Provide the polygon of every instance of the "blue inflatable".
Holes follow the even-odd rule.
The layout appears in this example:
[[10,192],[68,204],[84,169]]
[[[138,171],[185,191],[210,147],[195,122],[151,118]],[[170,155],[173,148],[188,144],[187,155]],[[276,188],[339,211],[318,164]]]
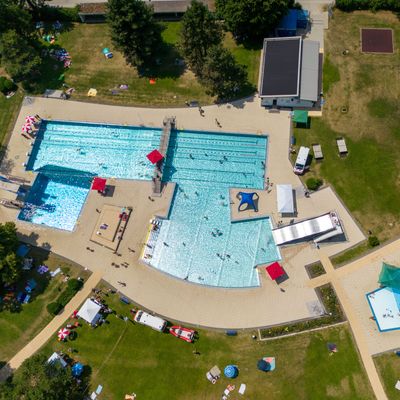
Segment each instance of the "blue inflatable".
[[257,193],[256,192],[248,193],[244,192],[240,192],[237,194],[237,198],[240,199],[240,203],[238,209],[238,211],[242,211],[246,210],[250,207],[254,209],[255,212],[258,212],[258,209],[255,203],[255,202],[259,197]]
[[227,378],[235,378],[237,377],[239,372],[237,366],[233,365],[229,365],[225,367],[224,372],[224,373]]
[[83,365],[80,363],[78,362],[72,366],[72,374],[74,377],[78,377],[82,374],[83,370]]

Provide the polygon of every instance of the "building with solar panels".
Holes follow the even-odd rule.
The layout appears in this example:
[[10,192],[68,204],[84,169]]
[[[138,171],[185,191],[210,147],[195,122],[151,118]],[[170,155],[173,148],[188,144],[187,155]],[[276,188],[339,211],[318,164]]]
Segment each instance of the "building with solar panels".
[[320,82],[321,66],[319,48],[320,50],[319,41],[304,40],[300,37],[285,37],[283,38],[272,38],[264,39],[263,51],[261,59],[259,90],[259,95],[261,99],[261,105],[270,108],[303,108],[308,109],[318,107],[321,91]]

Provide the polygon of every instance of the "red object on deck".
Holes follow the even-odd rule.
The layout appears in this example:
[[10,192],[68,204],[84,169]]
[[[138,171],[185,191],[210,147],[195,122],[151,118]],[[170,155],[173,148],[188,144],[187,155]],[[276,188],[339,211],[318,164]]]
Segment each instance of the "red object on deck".
[[269,275],[272,280],[275,280],[280,277],[286,274],[285,273],[285,272],[281,265],[280,266],[279,262],[275,262],[270,265],[266,267],[266,271]]
[[97,177],[93,179],[92,188],[92,190],[104,191],[104,188],[105,190],[107,180],[104,178]]
[[155,149],[156,150],[154,150],[148,154],[147,153],[147,157],[151,163],[155,164],[162,160],[164,157],[159,151]]

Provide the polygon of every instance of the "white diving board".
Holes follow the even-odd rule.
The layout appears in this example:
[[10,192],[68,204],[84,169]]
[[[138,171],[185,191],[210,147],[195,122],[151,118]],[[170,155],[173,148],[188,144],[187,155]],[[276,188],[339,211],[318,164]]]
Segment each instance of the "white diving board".
[[[330,212],[330,213],[293,224],[272,230],[272,232],[276,245],[281,245],[303,239],[313,237],[318,240],[321,235],[325,235],[329,232],[334,232],[335,234],[328,237],[332,237],[338,234],[343,233],[338,216],[335,212]],[[340,230],[337,229],[339,226]]]

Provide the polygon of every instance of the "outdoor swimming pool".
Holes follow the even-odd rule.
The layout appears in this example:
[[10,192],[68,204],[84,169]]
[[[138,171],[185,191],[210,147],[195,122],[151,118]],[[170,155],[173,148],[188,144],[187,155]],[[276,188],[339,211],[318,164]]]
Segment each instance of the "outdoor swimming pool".
[[[274,261],[281,258],[272,237],[269,218],[250,221],[230,223],[229,187],[262,189],[264,184],[264,171],[267,149],[267,137],[259,136],[187,131],[172,132],[164,170],[164,181],[175,181],[177,185],[169,219],[163,222],[151,262],[152,266],[177,277],[205,285],[229,287],[258,286],[259,280],[255,265]],[[58,122],[44,122],[33,149],[27,168],[41,173],[38,179],[43,175],[47,180],[45,185],[33,186],[27,202],[37,203],[41,206],[28,214],[29,218],[23,218],[24,209],[19,218],[72,231],[88,193],[91,177],[96,176],[150,180],[154,169],[146,159],[146,154],[158,147],[161,130],[137,127]],[[73,174],[59,174],[66,167],[73,169]],[[73,182],[68,181],[67,175],[74,176]]]

